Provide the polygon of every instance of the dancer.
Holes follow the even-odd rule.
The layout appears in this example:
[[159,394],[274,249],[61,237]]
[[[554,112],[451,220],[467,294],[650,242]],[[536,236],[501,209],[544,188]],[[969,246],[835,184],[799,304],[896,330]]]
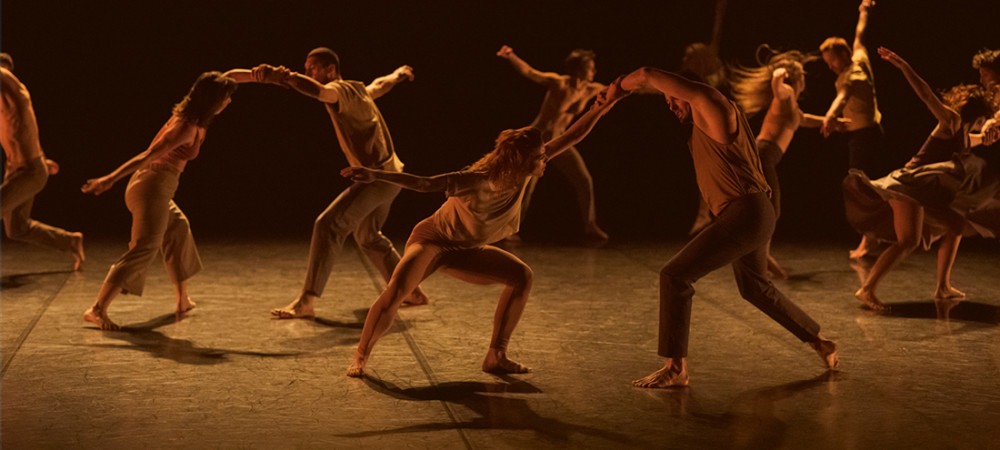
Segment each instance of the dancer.
[[383,181],[421,192],[445,192],[448,198],[438,211],[415,226],[405,248],[404,255],[383,292],[369,310],[358,347],[346,375],[362,377],[374,344],[390,329],[402,300],[425,278],[439,269],[467,282],[478,284],[505,284],[497,307],[490,346],[482,366],[482,371],[498,373],[524,373],[532,369],[507,358],[509,340],[525,306],[532,284],[532,270],[514,255],[489,244],[517,232],[519,225],[524,192],[529,179],[541,176],[548,161],[582,140],[598,121],[623,94],[616,80],[580,118],[562,134],[547,142],[543,141],[541,129],[530,127],[502,131],[498,138],[494,150],[462,171],[427,177],[361,167],[348,167],[341,172],[344,176],[363,183]]
[[[366,86],[362,82],[343,79],[339,56],[329,48],[319,47],[308,53],[305,63],[305,74],[294,73],[283,67],[260,65],[254,69],[255,80],[281,84],[322,102],[331,118],[342,150],[351,166],[401,172],[404,165],[397,156],[386,124],[374,100],[389,92],[395,85],[414,78],[412,67],[403,65],[389,75],[378,78]],[[315,221],[312,235],[304,285],[300,295],[287,306],[271,310],[271,314],[282,319],[315,317],[315,301],[323,294],[334,264],[348,236],[353,233],[356,242],[384,278],[388,280],[400,258],[391,241],[381,233],[392,203],[400,191],[400,187],[384,182],[371,183],[354,183],[337,196]],[[412,305],[426,304],[429,300],[417,287],[405,302]]]
[[[973,66],[979,73],[979,80],[980,84],[984,89],[991,90],[1000,90],[1000,50],[983,49],[973,57]],[[994,115],[993,119],[988,125],[984,127],[981,134],[969,136],[975,138],[970,146],[982,145],[987,146],[991,145],[1000,140],[1000,109]]]
[[626,76],[620,85],[627,90],[652,88],[662,93],[675,116],[683,122],[694,123],[689,144],[699,189],[716,217],[667,263],[660,272],[660,332],[658,353],[666,358],[665,367],[633,383],[637,387],[662,388],[688,385],[687,349],[694,282],[716,269],[731,263],[741,295],[814,349],[830,369],[838,367],[836,345],[819,334],[819,325],[776,289],[766,276],[767,265],[766,246],[774,230],[775,214],[768,198],[770,190],[762,172],[757,150],[747,121],[736,105],[717,90],[703,83],[694,82],[672,73],[652,68],[642,68]]
[[[764,176],[771,190],[770,199],[775,211],[775,219],[780,218],[780,189],[777,166],[788,147],[796,131],[800,126],[814,128],[821,127],[824,117],[804,113],[799,109],[798,100],[805,87],[805,73],[803,65],[816,59],[816,56],[808,56],[798,51],[789,51],[768,56],[768,60],[763,65],[755,67],[734,66],[729,69],[732,96],[740,105],[746,115],[751,116],[766,109],[761,130],[755,139]],[[768,272],[773,278],[786,279],[787,273],[770,253],[770,240],[767,246]],[[846,123],[845,119],[837,117],[838,123]]]
[[958,85],[945,93],[942,101],[906,61],[883,46],[878,51],[881,57],[899,69],[938,122],[925,143],[903,168],[894,171],[885,177],[872,181],[862,172],[853,171],[843,183],[849,221],[860,232],[893,243],[877,259],[856,295],[862,305],[877,311],[888,310],[875,293],[879,283],[894,266],[921,244],[926,248],[935,240],[940,239],[937,262],[935,299],[942,301],[963,298],[964,294],[951,286],[950,274],[962,235],[977,232],[985,236],[1000,235],[1000,224],[977,223],[976,215],[991,202],[996,206],[1000,185],[1000,180],[984,169],[985,162],[969,152],[968,134],[978,130],[995,111],[995,103],[977,86]]
[[2,109],[0,123],[0,140],[5,156],[4,179],[0,188],[0,204],[4,226],[7,236],[13,239],[70,253],[74,260],[74,270],[80,270],[85,258],[82,232],[72,232],[45,224],[31,218],[34,197],[45,187],[49,176],[58,173],[60,167],[53,161],[46,158],[40,143],[38,126],[30,94],[27,89],[13,73],[13,61],[9,54],[3,53],[0,71],[2,78]]
[[171,117],[159,131],[148,148],[105,176],[88,180],[81,192],[99,195],[111,188],[116,182],[131,174],[125,194],[125,202],[133,218],[129,248],[111,267],[104,281],[93,306],[84,313],[83,319],[97,325],[103,330],[119,330],[119,326],[108,317],[108,306],[119,293],[142,295],[146,273],[158,251],[162,253],[165,268],[175,288],[177,313],[182,314],[197,306],[187,295],[186,281],[202,269],[202,264],[190,228],[188,219],[172,199],[178,186],[179,178],[189,161],[197,157],[210,123],[230,103],[237,86],[237,78],[244,82],[250,80],[250,71],[231,72],[232,77],[216,72],[206,72],[200,75],[184,99],[174,106]]
[[[517,56],[511,47],[504,45],[496,54],[500,57],[507,60],[519,74],[540,85],[545,86],[547,90],[539,112],[532,125],[542,131],[543,140],[548,140],[564,132],[575,116],[584,110],[585,105],[606,86],[593,81],[596,72],[594,51],[579,49],[572,51],[565,61],[566,75],[538,71]],[[593,180],[579,151],[575,147],[571,147],[549,162],[566,177],[575,192],[579,209],[583,220],[583,240],[589,244],[603,244],[610,238],[597,224]],[[526,213],[538,179],[532,177],[526,189],[521,209],[522,216]],[[509,239],[517,242],[517,235],[513,235]]]

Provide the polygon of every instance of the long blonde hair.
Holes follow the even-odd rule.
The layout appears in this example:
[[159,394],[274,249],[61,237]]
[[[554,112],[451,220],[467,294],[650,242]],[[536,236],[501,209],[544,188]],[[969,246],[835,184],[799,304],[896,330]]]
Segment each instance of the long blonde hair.
[[493,185],[500,189],[508,189],[513,188],[522,183],[533,171],[537,157],[532,152],[543,144],[541,130],[530,126],[517,129],[510,129],[502,131],[496,140],[494,149],[490,152],[468,167],[468,170],[484,173]]
[[731,94],[747,115],[753,115],[767,108],[773,98],[771,82],[774,71],[780,68],[784,68],[788,74],[787,81],[794,86],[800,80],[805,76],[804,64],[819,59],[816,55],[803,53],[797,50],[775,53],[765,44],[758,51],[758,66],[750,67],[739,65],[732,66],[729,70],[730,74]]

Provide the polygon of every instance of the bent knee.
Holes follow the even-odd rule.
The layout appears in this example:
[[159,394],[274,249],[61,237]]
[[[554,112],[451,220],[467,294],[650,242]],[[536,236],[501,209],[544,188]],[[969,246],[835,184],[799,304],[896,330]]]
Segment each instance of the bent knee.
[[916,249],[920,245],[920,240],[919,236],[905,236],[898,239],[896,243],[897,246],[907,251],[911,251]]
[[534,274],[532,269],[525,265],[510,281],[508,284],[513,287],[525,290],[529,290],[533,283]]

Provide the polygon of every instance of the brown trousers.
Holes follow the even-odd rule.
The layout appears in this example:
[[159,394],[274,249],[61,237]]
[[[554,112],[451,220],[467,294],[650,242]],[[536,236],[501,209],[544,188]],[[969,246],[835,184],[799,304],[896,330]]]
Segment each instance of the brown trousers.
[[72,238],[71,233],[63,229],[55,227],[33,220],[30,216],[33,205],[34,197],[43,189],[47,182],[48,174],[43,158],[39,157],[32,160],[26,165],[13,170],[5,174],[5,178],[0,189],[0,206],[2,206],[2,218],[7,235],[12,239],[26,242],[66,252],[72,251]]
[[159,251],[162,255],[166,271],[174,285],[187,280],[203,268],[190,228],[188,220],[172,199],[178,185],[179,172],[167,166],[153,164],[151,168],[138,170],[132,175],[125,193],[126,204],[133,217],[129,249],[111,267],[104,282],[120,285],[123,293],[142,295],[147,271]]

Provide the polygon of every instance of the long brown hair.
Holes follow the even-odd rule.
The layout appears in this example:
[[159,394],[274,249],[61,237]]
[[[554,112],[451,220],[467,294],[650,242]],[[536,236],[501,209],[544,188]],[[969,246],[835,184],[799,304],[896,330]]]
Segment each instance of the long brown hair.
[[730,76],[731,94],[747,115],[753,115],[767,108],[773,98],[773,91],[771,85],[772,75],[778,68],[784,68],[788,74],[787,81],[793,85],[805,76],[804,64],[818,59],[817,55],[807,54],[795,50],[778,53],[771,53],[766,45],[761,47],[767,49],[767,52],[758,51],[758,60],[759,66],[751,67],[736,65],[729,68]]
[[1000,89],[987,90],[977,85],[964,84],[955,86],[940,93],[944,103],[959,114],[963,123],[972,123],[981,117],[990,117],[994,115],[1000,103]]
[[173,107],[173,115],[193,123],[201,127],[207,127],[215,115],[217,109],[222,102],[236,91],[238,85],[234,80],[217,71],[209,71],[201,74],[185,97]]
[[494,150],[484,156],[470,166],[468,170],[484,173],[493,185],[500,189],[511,189],[524,182],[525,178],[530,175],[533,170],[537,157],[532,151],[538,148],[543,144],[540,130],[530,126],[517,129],[510,129],[502,131],[496,140]]

